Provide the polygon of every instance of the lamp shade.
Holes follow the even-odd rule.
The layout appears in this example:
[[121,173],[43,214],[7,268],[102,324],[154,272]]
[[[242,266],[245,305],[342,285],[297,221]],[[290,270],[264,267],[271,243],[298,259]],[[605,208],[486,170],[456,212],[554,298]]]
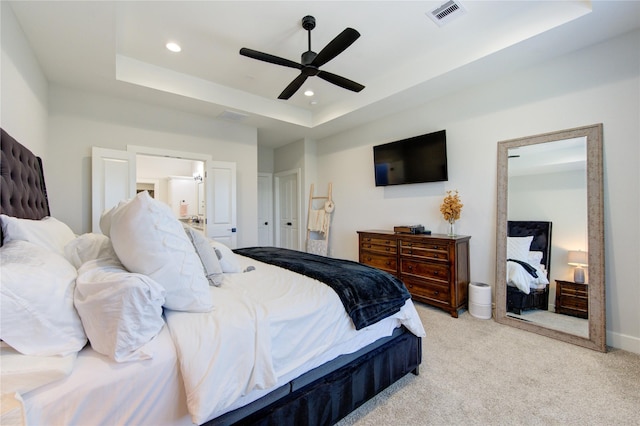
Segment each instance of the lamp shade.
[[588,266],[588,252],[584,251],[568,251],[568,264],[574,266]]

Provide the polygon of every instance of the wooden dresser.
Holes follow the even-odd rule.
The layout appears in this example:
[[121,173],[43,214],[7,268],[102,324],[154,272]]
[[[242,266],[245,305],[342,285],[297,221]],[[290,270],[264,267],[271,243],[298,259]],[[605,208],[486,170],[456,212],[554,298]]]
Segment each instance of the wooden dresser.
[[584,284],[560,280],[556,280],[556,289],[555,312],[560,314],[564,314],[584,318],[588,318],[588,284]]
[[466,306],[469,280],[469,244],[470,236],[425,235],[399,234],[389,231],[370,230],[372,231],[359,231],[359,262],[390,272],[401,279],[414,299],[446,310],[454,317],[458,317],[458,310]]

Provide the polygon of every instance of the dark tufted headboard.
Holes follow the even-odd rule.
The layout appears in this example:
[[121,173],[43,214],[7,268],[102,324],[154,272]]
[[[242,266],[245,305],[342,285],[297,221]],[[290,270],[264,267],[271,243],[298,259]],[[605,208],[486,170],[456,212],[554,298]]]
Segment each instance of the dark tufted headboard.
[[20,218],[33,219],[40,219],[50,215],[50,212],[45,183],[41,159],[6,133],[4,129],[0,129],[1,134],[0,143],[1,150],[0,165],[0,213]]
[[510,237],[519,237],[532,236],[534,237],[531,244],[531,251],[541,251],[543,254],[542,262],[545,266],[549,277],[550,275],[551,241],[552,222],[538,221],[508,221],[508,226],[507,235]]

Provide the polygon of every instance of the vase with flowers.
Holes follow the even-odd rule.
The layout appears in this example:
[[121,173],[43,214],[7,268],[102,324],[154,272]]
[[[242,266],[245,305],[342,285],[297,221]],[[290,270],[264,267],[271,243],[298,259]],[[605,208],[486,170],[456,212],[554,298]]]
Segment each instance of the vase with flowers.
[[455,221],[459,219],[463,205],[461,201],[457,190],[453,191],[449,190],[446,195],[441,206],[440,205],[440,210],[443,215],[444,219],[448,222],[449,226],[448,235],[451,236],[455,236]]

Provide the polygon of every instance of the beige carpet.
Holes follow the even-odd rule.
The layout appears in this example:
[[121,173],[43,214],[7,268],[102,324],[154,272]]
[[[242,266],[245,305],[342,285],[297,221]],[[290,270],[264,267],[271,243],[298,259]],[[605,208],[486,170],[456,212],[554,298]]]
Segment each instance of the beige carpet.
[[428,335],[423,341],[423,359],[419,376],[409,374],[338,423],[339,426],[358,425],[630,425],[640,425],[640,355],[613,349],[604,354],[496,323],[492,320],[479,320],[465,312],[456,320],[445,312],[416,302],[417,308]]

